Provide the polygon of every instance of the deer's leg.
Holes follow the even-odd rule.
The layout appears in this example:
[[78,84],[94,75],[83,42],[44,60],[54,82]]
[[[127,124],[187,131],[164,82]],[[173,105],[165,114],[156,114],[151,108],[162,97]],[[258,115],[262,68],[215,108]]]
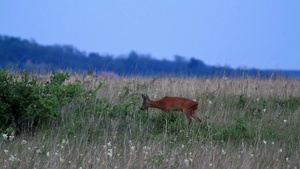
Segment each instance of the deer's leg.
[[188,124],[189,126],[192,121],[190,114],[186,113],[186,115],[188,122]]

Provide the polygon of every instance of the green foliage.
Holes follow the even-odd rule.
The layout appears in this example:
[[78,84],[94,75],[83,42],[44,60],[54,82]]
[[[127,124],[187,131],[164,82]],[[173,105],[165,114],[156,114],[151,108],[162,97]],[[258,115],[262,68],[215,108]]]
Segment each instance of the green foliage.
[[217,140],[221,140],[225,141],[232,140],[237,142],[241,140],[253,139],[255,135],[254,133],[250,132],[250,131],[246,125],[245,121],[242,119],[237,119],[235,125],[229,126],[218,126],[215,124],[212,125],[212,129],[210,134],[211,134],[213,139]]
[[45,124],[57,119],[62,108],[68,104],[72,103],[80,104],[80,101],[85,100],[92,100],[96,98],[95,93],[98,89],[87,91],[81,87],[81,82],[77,80],[75,83],[64,84],[70,77],[68,73],[61,73],[53,71],[50,83],[46,85],[39,84],[36,78],[30,76],[28,72],[21,71],[21,80],[18,80],[8,72],[8,67],[0,70],[0,79],[2,83],[0,83],[0,113],[0,131],[5,131],[6,128],[13,127],[17,133],[24,131],[32,131],[41,123]]

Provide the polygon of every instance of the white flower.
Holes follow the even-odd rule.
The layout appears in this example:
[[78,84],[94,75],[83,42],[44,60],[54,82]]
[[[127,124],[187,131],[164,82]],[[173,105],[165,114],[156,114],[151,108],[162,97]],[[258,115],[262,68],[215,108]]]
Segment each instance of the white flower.
[[23,145],[27,143],[27,141],[26,140],[22,140],[21,144]]
[[260,98],[257,98],[257,102],[261,101],[260,100]]
[[7,140],[8,136],[7,134],[2,134],[3,139],[6,140]]
[[263,143],[266,144],[268,142],[265,140],[263,140]]
[[111,142],[110,141],[107,143],[108,147],[112,146],[111,145]]
[[286,158],[286,162],[289,162],[289,158],[287,156]]
[[42,152],[40,149],[37,149],[36,152],[38,154]]
[[135,146],[131,146],[130,148],[133,152],[135,150]]
[[8,150],[4,150],[4,153],[7,154],[10,152]]
[[263,109],[264,114],[266,111],[266,109]]
[[188,159],[184,159],[184,163],[188,166],[189,166],[189,160]]
[[9,159],[11,161],[15,161],[16,159],[12,154]]
[[226,152],[223,148],[222,150],[222,154],[225,155],[226,153]]
[[47,157],[50,157],[50,153],[48,151],[46,154]]
[[182,149],[186,146],[182,144],[181,147]]
[[212,101],[210,100],[207,102],[210,104],[212,104]]
[[107,155],[111,158],[113,155],[113,150],[112,149],[108,149],[108,151]]
[[213,164],[211,163],[209,163],[209,167],[212,167]]
[[64,162],[65,161],[61,156],[60,158],[60,162]]
[[274,145],[276,143],[273,142],[270,144]]
[[12,135],[9,137],[9,141],[13,141],[14,139],[14,135]]
[[252,152],[250,155],[251,159],[254,155]]
[[282,149],[279,149],[279,153],[283,152],[282,151]]
[[284,123],[287,123],[287,120],[284,120]]

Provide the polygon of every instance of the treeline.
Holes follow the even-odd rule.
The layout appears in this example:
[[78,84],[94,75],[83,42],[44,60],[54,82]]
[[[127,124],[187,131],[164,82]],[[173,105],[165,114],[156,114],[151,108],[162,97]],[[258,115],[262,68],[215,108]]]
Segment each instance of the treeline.
[[249,70],[239,69],[234,69],[227,67],[208,66],[203,61],[193,58],[187,61],[181,56],[175,56],[175,61],[153,59],[148,55],[142,55],[132,51],[127,56],[121,57],[115,57],[108,55],[103,56],[97,53],[87,53],[69,45],[55,45],[47,46],[41,45],[32,40],[26,40],[15,37],[5,36],[0,36],[0,66],[3,67],[9,65],[14,68],[32,70],[38,71],[42,70],[51,71],[54,69],[81,71],[108,72],[112,72],[118,75],[144,75],[142,76],[165,75],[200,76],[253,76],[268,77],[278,73],[273,71],[261,71],[254,69]]

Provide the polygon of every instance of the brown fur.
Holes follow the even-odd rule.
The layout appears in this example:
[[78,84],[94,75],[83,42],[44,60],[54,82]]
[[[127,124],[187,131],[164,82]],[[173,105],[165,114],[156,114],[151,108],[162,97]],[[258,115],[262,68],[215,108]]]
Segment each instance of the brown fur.
[[143,104],[141,110],[145,110],[149,108],[148,107],[156,108],[160,109],[164,111],[170,111],[174,110],[179,111],[183,111],[186,115],[188,122],[189,126],[192,121],[191,117],[198,121],[199,122],[201,122],[200,118],[197,115],[198,103],[192,100],[186,98],[180,97],[171,97],[167,96],[161,99],[156,101],[150,100],[148,96],[143,94],[142,93],[143,100]]

